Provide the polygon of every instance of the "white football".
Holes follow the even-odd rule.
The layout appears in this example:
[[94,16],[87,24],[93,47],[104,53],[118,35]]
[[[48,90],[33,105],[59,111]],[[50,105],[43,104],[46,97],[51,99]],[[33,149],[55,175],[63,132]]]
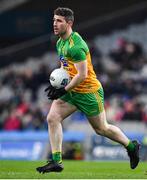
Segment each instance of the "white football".
[[57,89],[64,87],[70,82],[70,77],[68,73],[65,69],[61,68],[60,68],[53,70],[51,74],[50,75],[50,80],[49,78],[51,85]]

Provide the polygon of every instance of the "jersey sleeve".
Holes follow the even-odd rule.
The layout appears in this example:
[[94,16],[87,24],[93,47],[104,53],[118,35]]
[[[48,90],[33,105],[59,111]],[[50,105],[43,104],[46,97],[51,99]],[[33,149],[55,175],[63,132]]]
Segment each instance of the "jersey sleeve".
[[71,49],[70,54],[71,58],[73,61],[74,62],[78,62],[86,60],[86,53],[85,49],[80,46],[77,45],[72,48]]

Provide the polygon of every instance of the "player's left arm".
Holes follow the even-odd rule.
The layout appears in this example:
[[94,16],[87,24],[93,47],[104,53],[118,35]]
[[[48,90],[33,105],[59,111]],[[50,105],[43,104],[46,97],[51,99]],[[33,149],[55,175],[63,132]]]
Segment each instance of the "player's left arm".
[[83,60],[74,64],[75,67],[77,71],[77,73],[72,79],[70,82],[65,88],[66,91],[69,91],[77,86],[82,82],[84,81],[87,76],[87,61],[86,58],[83,62]]

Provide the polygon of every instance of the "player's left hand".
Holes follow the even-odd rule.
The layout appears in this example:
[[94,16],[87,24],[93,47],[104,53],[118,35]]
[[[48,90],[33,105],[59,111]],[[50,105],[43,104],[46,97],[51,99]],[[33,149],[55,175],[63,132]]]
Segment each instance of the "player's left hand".
[[57,89],[52,86],[51,85],[50,83],[49,85],[45,90],[46,93],[47,91],[47,95],[48,99],[53,100],[57,99],[67,93],[67,92],[64,87],[59,89]]
[[55,89],[55,90],[50,98],[52,100],[57,99],[62,96],[66,94],[67,92],[64,87],[63,88],[57,89]]

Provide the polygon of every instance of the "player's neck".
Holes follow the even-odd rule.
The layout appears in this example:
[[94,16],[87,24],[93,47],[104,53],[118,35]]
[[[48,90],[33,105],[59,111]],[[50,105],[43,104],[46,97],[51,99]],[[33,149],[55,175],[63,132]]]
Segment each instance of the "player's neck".
[[73,29],[69,29],[65,34],[60,37],[64,40],[65,40],[69,38],[73,31],[71,30]]

